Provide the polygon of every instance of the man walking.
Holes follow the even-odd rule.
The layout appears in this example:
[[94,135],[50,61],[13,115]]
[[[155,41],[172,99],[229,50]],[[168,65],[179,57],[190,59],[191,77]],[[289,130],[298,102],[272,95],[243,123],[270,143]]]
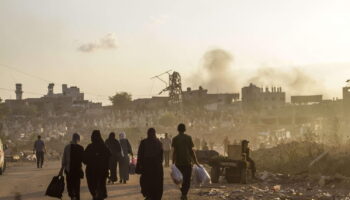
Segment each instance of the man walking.
[[164,137],[161,141],[162,144],[164,157],[165,167],[169,167],[170,154],[171,148],[171,140],[168,135],[168,133],[165,133],[165,139]]
[[183,175],[183,180],[181,190],[182,193],[181,200],[187,200],[187,195],[190,188],[190,184],[192,172],[192,164],[194,163],[199,166],[199,164],[194,151],[193,149],[194,145],[191,136],[185,134],[186,128],[184,124],[179,124],[177,129],[179,134],[172,139],[173,155],[173,162]]
[[74,133],[72,137],[72,139],[71,143],[67,145],[64,149],[64,152],[62,160],[62,166],[59,175],[62,176],[64,171],[66,175],[67,189],[69,197],[73,200],[80,200],[80,188],[81,180],[84,176],[84,174],[82,168],[82,164],[84,149],[81,145],[78,144],[80,140],[80,135],[76,133]]
[[45,145],[43,141],[42,142],[41,137],[42,136],[38,135],[37,139],[34,144],[33,154],[37,155],[36,156],[37,164],[37,168],[42,168],[44,161],[44,154],[46,151]]

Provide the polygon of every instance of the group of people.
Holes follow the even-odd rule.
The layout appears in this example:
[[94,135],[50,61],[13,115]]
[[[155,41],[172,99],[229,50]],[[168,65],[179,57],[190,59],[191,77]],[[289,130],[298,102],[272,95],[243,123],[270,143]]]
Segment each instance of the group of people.
[[[124,133],[119,134],[119,142],[115,137],[115,133],[111,133],[106,141],[103,141],[101,134],[99,130],[93,130],[91,137],[91,142],[85,149],[79,143],[80,139],[80,135],[76,133],[73,134],[71,143],[65,147],[62,159],[62,166],[59,173],[60,176],[66,175],[67,188],[68,194],[72,200],[80,200],[80,187],[81,179],[86,176],[88,188],[92,196],[93,200],[101,200],[107,198],[107,190],[106,186],[107,182],[112,183],[116,182],[118,179],[116,174],[117,170],[117,164],[119,161],[120,183],[125,183],[129,178],[129,165],[130,159],[129,154],[133,157],[132,148]],[[163,193],[163,181],[164,177],[163,166],[163,160],[166,160],[165,166],[169,166],[170,154],[172,149],[172,161],[183,175],[183,180],[181,188],[181,200],[187,200],[187,194],[190,188],[192,165],[195,164],[199,166],[194,150],[194,145],[191,136],[185,134],[186,128],[184,124],[179,124],[177,130],[180,133],[171,140],[166,133],[166,138],[161,140],[157,138],[155,128],[149,128],[147,132],[147,138],[142,140],[140,143],[137,156],[137,162],[135,172],[141,175],[140,180],[141,192],[146,200],[161,200]],[[85,174],[82,167],[84,163],[86,165]]]
[[[79,143],[80,139],[80,135],[76,133],[73,134],[71,143],[65,147],[62,159],[62,166],[59,173],[61,177],[64,173],[66,176],[67,188],[68,194],[71,199],[78,200],[80,199],[80,183],[85,174],[87,180],[88,188],[94,200],[101,200],[107,198],[107,191],[106,187],[107,179],[109,183],[113,183],[117,181],[117,164],[119,161],[120,182],[125,184],[129,179],[129,162],[130,158],[129,155],[133,156],[131,145],[127,139],[125,133],[121,133],[119,136],[120,140],[118,141],[115,137],[115,133],[111,133],[106,141],[103,141],[101,134],[99,130],[93,130],[91,137],[91,143],[84,149]],[[83,162],[86,166],[86,169],[84,174],[82,167]]]

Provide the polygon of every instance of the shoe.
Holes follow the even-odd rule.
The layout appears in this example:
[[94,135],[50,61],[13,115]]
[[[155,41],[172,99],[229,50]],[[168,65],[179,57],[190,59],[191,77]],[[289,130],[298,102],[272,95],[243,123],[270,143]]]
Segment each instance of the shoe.
[[126,184],[126,180],[123,180],[123,184]]
[[122,180],[120,180],[119,182],[121,185],[122,181]]

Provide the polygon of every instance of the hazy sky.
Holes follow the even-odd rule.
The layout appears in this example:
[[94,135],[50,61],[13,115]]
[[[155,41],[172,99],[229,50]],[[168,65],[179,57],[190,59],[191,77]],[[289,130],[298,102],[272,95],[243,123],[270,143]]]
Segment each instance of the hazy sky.
[[[350,77],[350,1],[346,0],[194,0],[125,1],[113,0],[108,1],[68,0],[0,0],[0,89],[0,98],[15,98],[14,92],[4,89],[14,89],[14,84],[18,82],[23,83],[24,97],[37,97],[47,92],[48,81],[56,83],[55,92],[60,92],[62,83],[79,86],[89,100],[108,102],[107,97],[117,91],[130,91],[134,98],[148,97],[156,94],[164,85],[159,81],[149,78],[170,69],[174,69],[183,75],[184,87],[193,86],[189,78],[200,68],[202,56],[210,49],[221,48],[233,55],[232,69],[240,75],[239,88],[261,66],[271,66],[285,70],[297,66],[324,85],[328,97],[337,96],[341,97],[341,88]],[[11,67],[43,79],[29,76],[4,67],[3,65]]]

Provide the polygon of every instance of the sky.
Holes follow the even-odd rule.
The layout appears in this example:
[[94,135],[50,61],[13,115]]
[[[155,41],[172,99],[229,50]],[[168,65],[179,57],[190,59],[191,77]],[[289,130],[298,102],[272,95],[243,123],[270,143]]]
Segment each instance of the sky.
[[[263,67],[272,67],[287,73],[296,67],[304,72],[323,87],[316,92],[323,92],[328,98],[337,97],[341,98],[341,88],[350,77],[350,1],[346,0],[213,0],[154,0],[140,1],[102,0],[98,1],[86,0],[30,0],[1,0],[0,6],[0,95],[2,99],[15,98],[14,89],[16,83],[23,83],[24,97],[39,97],[46,93],[48,83],[55,82],[55,92],[61,92],[61,83],[80,87],[81,91],[85,92],[87,99],[109,104],[108,97],[119,91],[128,91],[136,98],[143,98],[155,95],[166,85],[152,77],[170,69],[181,72],[184,87],[199,87],[191,80],[201,67],[205,53],[213,49],[221,49],[233,56],[230,65],[235,74],[236,85],[231,87],[233,92],[237,92]],[[218,87],[217,92],[228,92],[223,90]],[[302,91],[310,94],[317,91]]]

